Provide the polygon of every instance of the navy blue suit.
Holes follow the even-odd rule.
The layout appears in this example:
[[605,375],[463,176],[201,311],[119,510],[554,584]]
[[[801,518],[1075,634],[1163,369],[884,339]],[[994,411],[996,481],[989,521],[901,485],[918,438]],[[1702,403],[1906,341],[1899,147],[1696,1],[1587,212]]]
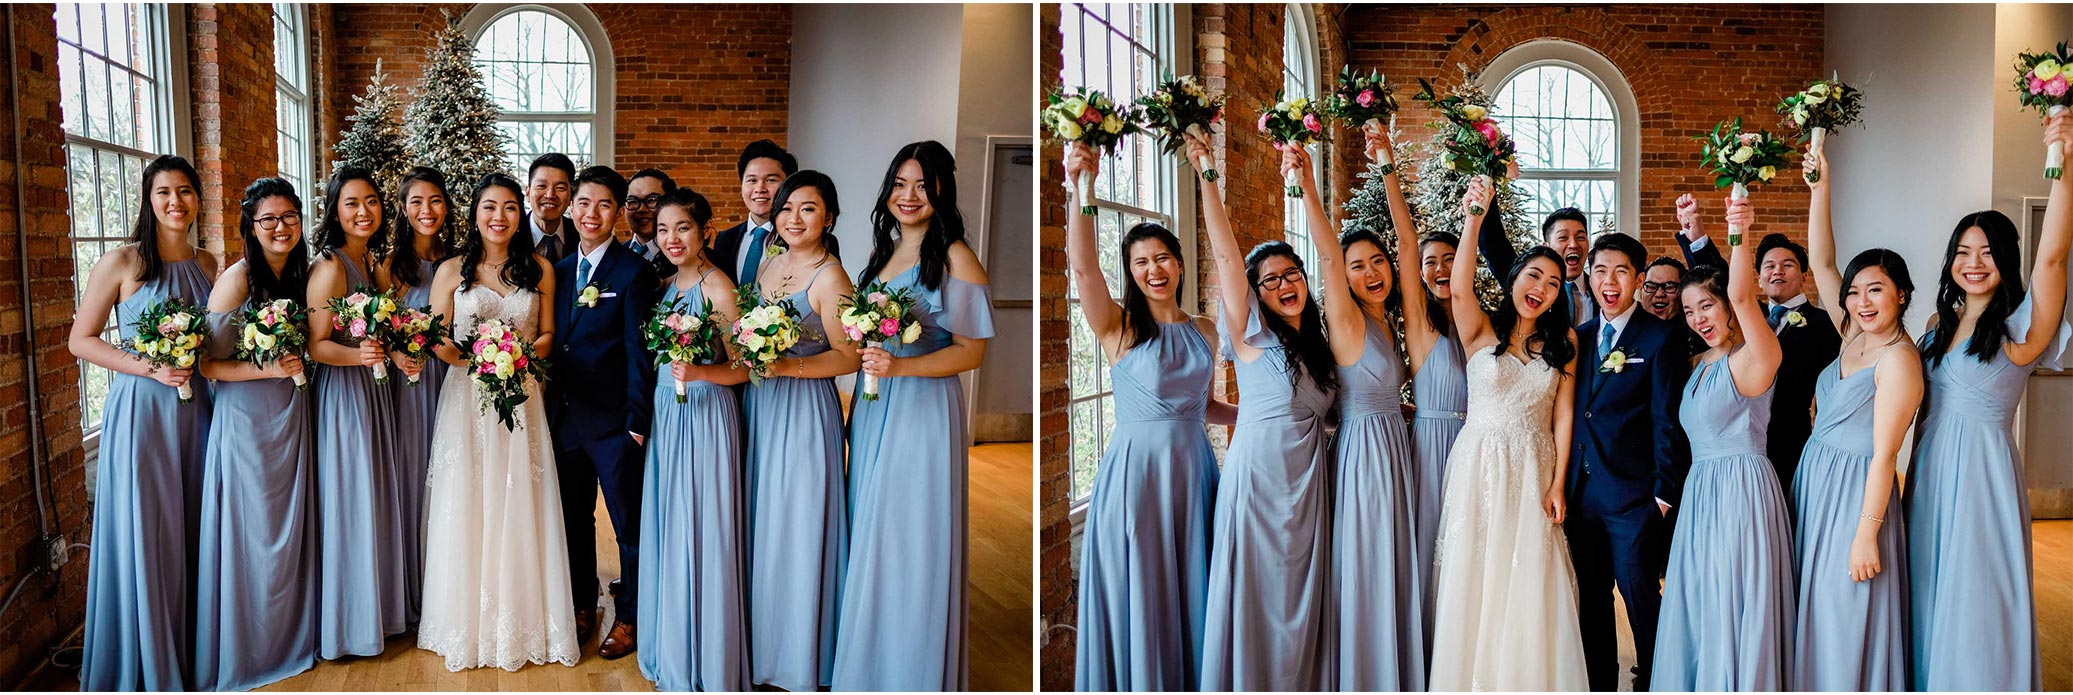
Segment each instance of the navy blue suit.
[[641,487],[645,451],[629,433],[648,436],[656,371],[642,341],[641,327],[654,305],[659,283],[647,261],[618,242],[607,242],[607,251],[591,273],[589,284],[601,287],[595,307],[578,307],[576,301],[583,289],[577,282],[579,256],[575,249],[555,263],[555,348],[547,394],[569,553],[572,592],[578,611],[595,608],[598,591],[594,513],[596,493],[601,485],[619,547],[623,588],[615,598],[618,621],[634,624],[637,589]]
[[1678,327],[1637,308],[1613,346],[1633,359],[1619,372],[1600,373],[1599,340],[1603,315],[1578,327],[1579,351],[1565,534],[1569,540],[1579,594],[1579,621],[1590,684],[1594,692],[1618,689],[1616,630],[1611,595],[1615,582],[1625,602],[1638,656],[1637,690],[1647,689],[1660,601],[1660,586],[1671,525],[1656,506],[1656,498],[1677,506],[1690,459],[1689,446],[1676,416],[1689,368],[1688,349]]

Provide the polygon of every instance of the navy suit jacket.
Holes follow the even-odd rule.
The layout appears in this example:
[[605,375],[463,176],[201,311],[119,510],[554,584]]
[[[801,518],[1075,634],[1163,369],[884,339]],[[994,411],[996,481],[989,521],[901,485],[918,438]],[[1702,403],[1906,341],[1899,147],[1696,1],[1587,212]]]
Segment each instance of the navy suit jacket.
[[602,287],[595,307],[578,307],[575,302],[582,289],[576,285],[578,257],[574,251],[554,264],[556,287],[554,302],[555,328],[555,353],[550,362],[549,407],[557,449],[576,449],[592,441],[633,433],[649,435],[656,370],[651,357],[646,351],[640,329],[654,306],[659,283],[646,260],[617,242],[608,242],[604,257],[590,275],[591,284]]
[[1671,324],[1637,308],[1614,346],[1641,363],[1630,363],[1619,373],[1599,373],[1598,340],[1602,318],[1596,318],[1577,328],[1579,347],[1569,486],[1572,495],[1587,465],[1592,476],[1608,475],[1625,485],[1597,487],[1593,490],[1625,489],[1622,497],[1645,497],[1650,495],[1677,506],[1690,460],[1689,444],[1678,420],[1678,410],[1689,369],[1689,355],[1682,336]]
[[[557,233],[544,237],[537,242],[534,250],[535,254],[545,257],[551,262],[557,262],[573,254],[578,246],[578,239],[572,219],[564,215],[561,221],[560,229]],[[529,210],[522,214],[520,232],[529,236],[533,234],[532,212]]]
[[748,226],[746,220],[722,231],[715,237],[708,260],[718,266],[729,279],[739,285],[738,257]]

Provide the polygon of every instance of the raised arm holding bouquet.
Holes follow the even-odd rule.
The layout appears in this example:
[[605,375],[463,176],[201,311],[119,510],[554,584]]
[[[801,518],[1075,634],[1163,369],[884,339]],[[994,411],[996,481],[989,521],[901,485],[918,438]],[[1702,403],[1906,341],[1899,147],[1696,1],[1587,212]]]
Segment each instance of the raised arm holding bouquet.
[[[147,306],[136,321],[132,347],[141,357],[156,368],[193,369],[198,363],[202,346],[207,342],[208,334],[205,309],[177,298],[169,298]],[[178,385],[178,399],[180,403],[191,403],[194,399],[191,380]]]
[[[1050,93],[1041,115],[1042,124],[1054,138],[1062,142],[1083,142],[1105,155],[1113,153],[1123,136],[1142,131],[1137,118],[1126,105],[1119,105],[1101,91],[1083,89]],[[1095,215],[1092,199],[1092,176],[1083,176],[1073,184],[1082,215]]]
[[[1414,99],[1431,104],[1451,124],[1446,137],[1442,161],[1447,168],[1457,172],[1486,177],[1493,180],[1517,178],[1516,144],[1489,115],[1488,106],[1471,102],[1459,95],[1440,96],[1428,80],[1419,77],[1420,92]],[[1481,217],[1486,211],[1471,203],[1470,214]]]
[[[1786,165],[1789,146],[1766,131],[1743,132],[1742,121],[1738,116],[1734,121],[1718,123],[1711,133],[1693,138],[1702,142],[1702,155],[1710,173],[1714,174],[1716,189],[1732,187],[1731,200],[1747,200],[1749,186],[1771,182],[1778,168]],[[1743,229],[1730,223],[1728,243],[1731,247],[1739,245]],[[1810,181],[1819,181],[1817,170],[1810,169],[1806,174]]]
[[[292,299],[277,299],[243,311],[238,315],[242,326],[233,351],[233,357],[261,368],[286,356],[301,357],[308,343],[308,334],[304,327],[308,311]],[[307,391],[306,372],[296,371],[292,377],[296,390]]]
[[[1288,147],[1305,148],[1310,144],[1326,140],[1322,118],[1317,104],[1307,97],[1283,98],[1283,94],[1277,90],[1276,103],[1262,108],[1257,128],[1281,149]],[[1292,168],[1284,177],[1286,196],[1300,199],[1304,194],[1297,178],[1301,174]]]
[[[1151,93],[1136,100],[1144,127],[1157,136],[1164,151],[1171,153],[1179,151],[1185,145],[1183,133],[1207,139],[1212,125],[1222,120],[1225,97],[1221,93],[1211,94],[1193,75],[1167,79],[1156,86]],[[1205,156],[1195,162],[1206,181],[1215,181],[1219,178],[1211,158]]]
[[[1833,78],[1825,80],[1815,80],[1805,89],[1787,97],[1774,108],[1776,112],[1785,116],[1785,122],[1798,131],[1802,140],[1810,143],[1811,147],[1818,148],[1823,146],[1827,132],[1858,123],[1862,116],[1863,92]],[[1810,181],[1818,182],[1821,174],[1817,169],[1807,175]]]
[[[2073,75],[2066,74],[2073,69],[2073,55],[2069,55],[2067,42],[2060,42],[2054,52],[2018,54],[2015,63],[2017,74],[2015,85],[2022,106],[2041,110],[2046,116],[2053,116],[2066,111],[2069,105],[2073,105],[2073,95],[2069,95],[2069,80],[2073,80]],[[2047,144],[2044,178],[2058,180],[2063,173],[2065,153],[2061,144]]]
[[[1364,75],[1356,72],[1348,64],[1339,75],[1333,92],[1325,101],[1324,110],[1329,116],[1359,130],[1372,125],[1377,132],[1385,132],[1399,106],[1393,96],[1394,89],[1378,71],[1371,71]],[[1394,162],[1390,149],[1385,147],[1374,151],[1377,169],[1384,175],[1394,172]]]

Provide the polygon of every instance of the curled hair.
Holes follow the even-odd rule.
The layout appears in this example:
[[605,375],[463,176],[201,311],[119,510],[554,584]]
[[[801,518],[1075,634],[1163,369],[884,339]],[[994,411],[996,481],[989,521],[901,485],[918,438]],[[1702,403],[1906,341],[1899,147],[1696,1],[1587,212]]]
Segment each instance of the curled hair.
[[1903,318],[1911,304],[1915,289],[1904,258],[1894,251],[1884,248],[1872,248],[1861,252],[1851,260],[1843,274],[1841,284],[1843,294],[1848,295],[1855,278],[1861,271],[1872,268],[1879,268],[1889,277],[1900,294],[1899,312]]
[[956,164],[950,151],[938,141],[930,140],[908,144],[900,149],[887,169],[871,215],[874,249],[859,278],[874,278],[883,271],[897,247],[895,235],[900,229],[900,223],[887,208],[897,182],[899,170],[906,161],[913,160],[919,164],[923,174],[922,189],[933,212],[919,250],[919,283],[930,289],[940,288],[949,266],[948,248],[965,239],[965,224],[957,201]]
[[[1299,325],[1292,327],[1273,313],[1257,291],[1260,267],[1267,259],[1278,256],[1286,258],[1298,269],[1303,269],[1303,261],[1285,241],[1268,241],[1255,246],[1246,256],[1245,267],[1248,286],[1253,292],[1259,322],[1272,332],[1282,347],[1284,364],[1293,388],[1307,371],[1319,388],[1330,391],[1337,388],[1336,362],[1324,330],[1323,318],[1315,296],[1306,294],[1305,303],[1299,314]],[[1243,333],[1246,327],[1235,327],[1236,331]]]
[[[1118,245],[1119,266],[1124,269],[1125,279],[1123,286],[1122,317],[1126,332],[1125,349],[1134,348],[1150,340],[1160,332],[1148,299],[1129,274],[1132,261],[1131,251],[1139,242],[1152,241],[1160,243],[1177,259],[1183,255],[1178,238],[1163,226],[1154,222],[1140,222],[1126,231]],[[1175,292],[1184,289],[1184,273],[1175,278]]]
[[[839,244],[833,230],[841,212],[835,185],[830,177],[816,170],[802,170],[787,177],[777,191],[773,200],[773,221],[777,210],[782,210],[793,193],[806,188],[817,190],[822,199],[825,223],[821,231],[820,243],[830,259],[839,259]],[[781,237],[773,236],[770,242],[782,246],[787,246]]]
[[253,304],[269,302],[278,299],[290,299],[299,303],[306,302],[309,267],[307,235],[300,235],[277,277],[267,259],[257,236],[256,219],[259,205],[266,200],[278,197],[286,199],[291,209],[299,214],[303,203],[291,183],[279,177],[266,177],[254,181],[245,190],[240,206],[239,227],[247,273],[246,302]]
[[[1453,337],[1454,333],[1449,303],[1440,299],[1427,288],[1422,288],[1426,296],[1426,318],[1437,334]],[[1421,266],[1422,264],[1422,250],[1425,245],[1434,243],[1443,244],[1460,252],[1460,238],[1452,233],[1442,231],[1426,232],[1418,238],[1418,248],[1421,252]],[[1472,286],[1465,291],[1474,291]],[[1447,268],[1442,268],[1442,272],[1448,272]],[[1457,287],[1454,291],[1464,291]]]
[[[348,236],[338,216],[338,209],[344,185],[353,181],[361,181],[367,184],[374,193],[375,205],[380,219],[368,243],[370,251],[378,254],[386,249],[390,217],[378,183],[371,171],[363,167],[348,164],[338,169],[326,184],[321,221],[318,229],[320,240],[320,257],[326,259],[333,258],[337,249],[345,245]],[[361,272],[373,272],[370,268]]]
[[158,278],[163,271],[164,264],[159,247],[157,231],[158,227],[154,207],[151,203],[151,192],[153,181],[161,172],[176,172],[185,176],[198,199],[200,195],[200,179],[198,173],[189,161],[176,155],[161,155],[149,163],[144,169],[141,176],[138,215],[133,227],[130,241],[137,245],[140,269],[137,279],[148,283]]
[[[499,171],[483,176],[474,188],[471,195],[475,208],[468,216],[467,234],[462,251],[461,282],[460,289],[465,292],[474,285],[478,268],[485,254],[485,243],[480,226],[479,216],[484,194],[491,187],[503,188],[511,192],[515,199],[523,200],[523,189],[517,181]],[[510,242],[506,260],[500,265],[499,276],[505,283],[522,290],[537,292],[543,273],[534,255],[535,243],[529,230],[520,229],[515,231]]]
[[[403,219],[390,253],[389,269],[392,277],[401,285],[417,287],[429,282],[431,278],[421,277],[415,245],[415,228],[410,226],[409,219],[402,214],[402,208],[406,206],[411,186],[420,182],[432,185],[441,199],[447,202],[446,219],[440,220],[434,235],[433,251],[439,256],[428,259],[436,263],[444,258],[446,251],[452,247],[450,220],[453,216],[455,202],[448,192],[446,178],[442,172],[431,167],[420,166],[412,168],[400,181],[397,190],[403,201],[399,202],[398,217]],[[409,236],[404,235],[403,230],[408,230]]]
[[1964,353],[1975,357],[1983,363],[1991,361],[1995,355],[2002,353],[2004,343],[2010,338],[2006,325],[2007,318],[2024,300],[2026,292],[2020,266],[2021,252],[2018,233],[2013,222],[2003,214],[1992,209],[1968,214],[1959,221],[1949,238],[1939,279],[1936,303],[1937,329],[1932,331],[1925,355],[1938,365],[1951,349],[1960,319],[1960,309],[1967,301],[1967,293],[1953,278],[1959,244],[1966,231],[1977,226],[1982,231],[1999,279],[1978,319]]
[[[1516,281],[1533,259],[1544,259],[1555,266],[1558,279],[1564,264],[1560,256],[1545,245],[1530,248],[1511,267],[1502,285],[1502,298],[1495,313],[1491,317],[1491,325],[1497,341],[1496,350],[1500,353],[1507,352],[1514,328],[1520,319],[1515,292]],[[1551,307],[1535,318],[1532,330],[1523,347],[1530,354],[1537,354],[1553,368],[1559,371],[1576,355],[1577,347],[1570,339],[1567,313],[1556,311]],[[1454,288],[1457,293],[1465,288]]]

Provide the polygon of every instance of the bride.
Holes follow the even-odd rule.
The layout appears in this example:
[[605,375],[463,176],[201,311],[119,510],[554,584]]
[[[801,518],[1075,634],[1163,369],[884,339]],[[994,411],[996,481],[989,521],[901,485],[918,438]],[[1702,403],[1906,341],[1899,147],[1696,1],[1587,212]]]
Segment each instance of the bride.
[[[1432,691],[1584,691],[1588,686],[1578,624],[1575,582],[1567,544],[1558,526],[1566,514],[1564,490],[1572,418],[1576,339],[1561,312],[1547,313],[1561,298],[1562,260],[1546,247],[1526,252],[1503,280],[1503,297],[1494,316],[1484,313],[1476,292],[1455,292],[1451,311],[1469,356],[1465,369],[1470,393],[1465,423],[1447,464],[1436,556],[1435,626],[1429,684]],[[1473,180],[1464,199],[1468,230],[1478,229],[1493,196],[1487,178]],[[1458,288],[1474,287],[1475,256],[1465,253],[1455,257],[1451,284]]]
[[486,666],[515,670],[527,663],[575,665],[579,655],[558,484],[539,383],[527,384],[528,398],[515,415],[516,431],[505,429],[494,410],[482,407],[465,356],[455,346],[471,338],[478,319],[499,318],[531,338],[537,355],[547,357],[553,337],[553,274],[546,260],[534,256],[532,235],[522,230],[519,183],[505,175],[491,173],[476,186],[473,218],[461,256],[439,265],[431,291],[433,313],[445,317],[455,340],[437,346],[438,357],[460,368],[448,370],[437,409],[428,476],[423,616],[419,628],[419,646],[442,655],[449,671]]

